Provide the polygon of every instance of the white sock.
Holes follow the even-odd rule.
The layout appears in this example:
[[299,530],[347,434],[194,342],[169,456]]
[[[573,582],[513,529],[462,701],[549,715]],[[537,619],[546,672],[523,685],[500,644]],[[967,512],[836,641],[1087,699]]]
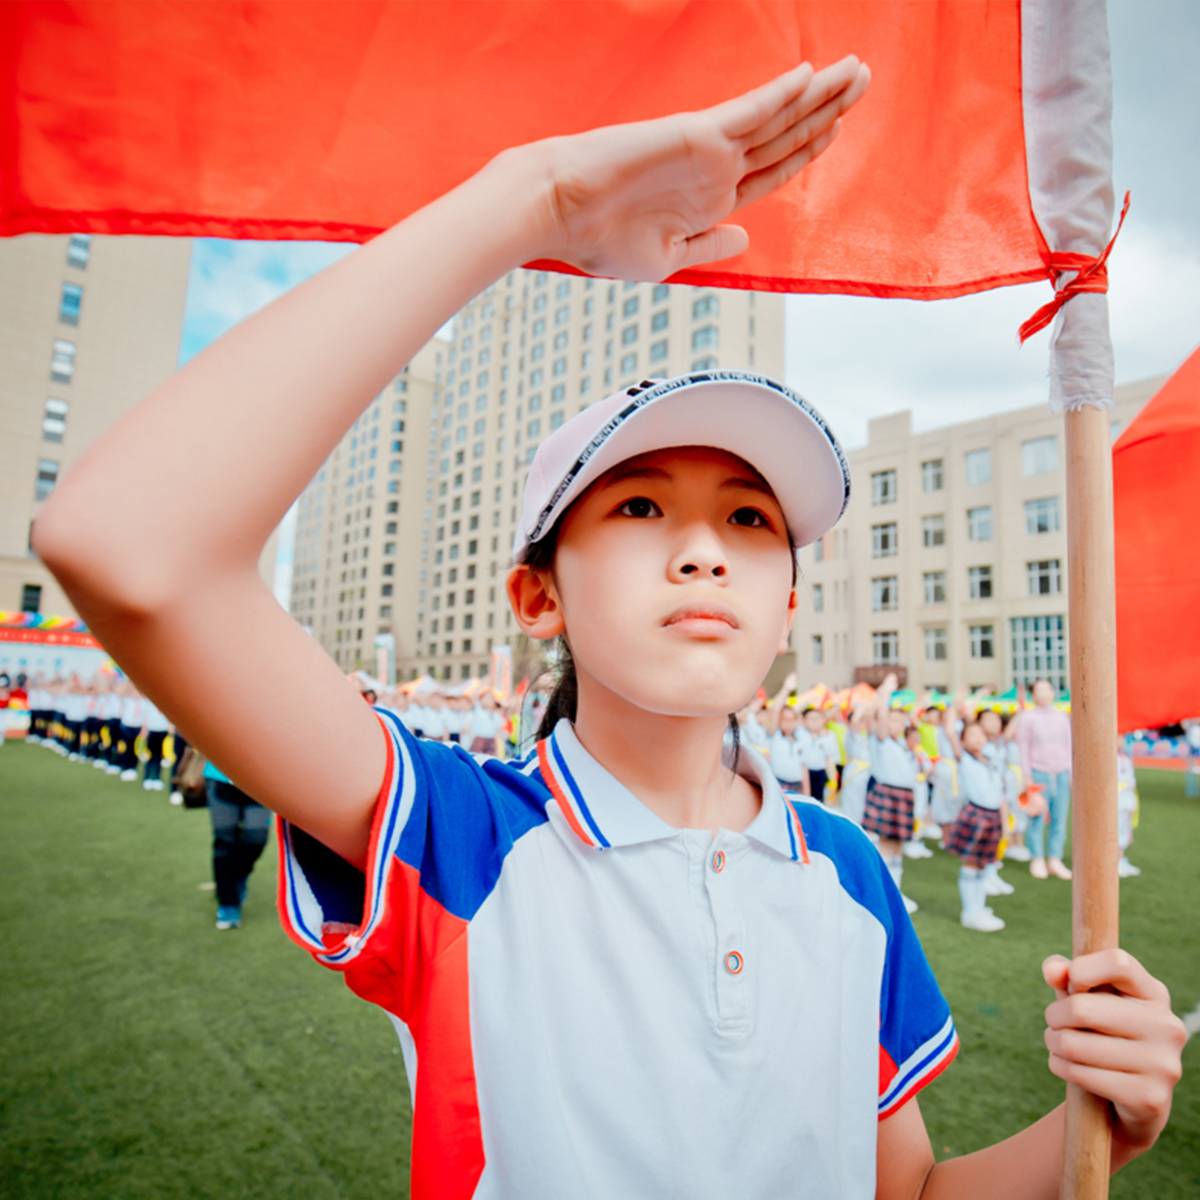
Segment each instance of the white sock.
[[983,882],[982,874],[979,870],[965,866],[961,866],[959,874],[959,887],[963,914],[968,915],[983,909],[984,905]]
[[894,855],[896,856],[884,858],[885,863],[898,889],[902,888],[903,863],[903,859],[902,855]]
[[985,884],[994,880],[998,879],[999,871],[999,862],[994,862],[989,864],[982,869],[982,877]]

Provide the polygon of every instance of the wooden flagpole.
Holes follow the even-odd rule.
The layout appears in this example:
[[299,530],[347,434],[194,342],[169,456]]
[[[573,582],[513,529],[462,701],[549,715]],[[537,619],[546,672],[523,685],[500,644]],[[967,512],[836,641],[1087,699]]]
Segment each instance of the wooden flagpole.
[[[1117,814],[1117,726],[1115,586],[1111,450],[1111,413],[1105,408],[1087,405],[1066,413],[1065,426],[1069,596],[1068,600],[1073,766],[1073,954],[1077,956],[1118,946],[1119,933]],[[1067,1088],[1065,1145],[1061,1195],[1066,1200],[1104,1200],[1108,1195],[1111,1132],[1109,1103],[1070,1083]]]

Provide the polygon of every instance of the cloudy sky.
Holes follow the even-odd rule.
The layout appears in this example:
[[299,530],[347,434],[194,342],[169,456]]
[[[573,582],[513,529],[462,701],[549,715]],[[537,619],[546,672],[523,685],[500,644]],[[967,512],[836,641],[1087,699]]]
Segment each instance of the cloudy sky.
[[[1131,189],[1133,206],[1110,262],[1110,304],[1118,383],[1171,372],[1200,342],[1200,96],[1200,4],[1194,0],[1108,0],[1114,76],[1115,185],[1119,196]],[[1049,286],[1041,283],[931,303],[830,296],[794,296],[787,299],[786,380],[821,408],[848,447],[865,442],[868,418],[908,408],[921,429],[1045,401],[1048,330],[1019,348],[1015,331],[1049,296]],[[233,324],[352,248],[318,243],[264,243],[203,240],[195,244],[181,357],[185,360]]]

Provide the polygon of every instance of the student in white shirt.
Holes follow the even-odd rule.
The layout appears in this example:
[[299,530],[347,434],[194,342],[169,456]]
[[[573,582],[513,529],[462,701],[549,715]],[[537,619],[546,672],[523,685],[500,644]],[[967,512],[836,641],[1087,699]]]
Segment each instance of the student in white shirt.
[[167,719],[153,703],[147,699],[144,703],[143,724],[148,757],[144,765],[143,786],[145,790],[163,790],[165,786],[161,778],[161,772],[165,740],[170,729],[170,725]]
[[[917,761],[904,740],[909,718],[904,711],[890,706],[891,697],[897,686],[897,677],[890,673],[876,693],[869,740],[871,775],[867,790],[862,827],[877,837],[879,850],[896,884],[900,889],[903,875],[903,845],[912,838],[914,826],[914,791],[916,783]],[[911,914],[919,907],[910,897],[904,896],[905,906]]]
[[798,735],[809,782],[808,794],[818,801],[824,804],[827,784],[836,781],[837,761],[840,751],[836,736],[826,728],[826,716],[822,710],[810,707],[802,713],[802,729]]
[[1003,929],[1006,923],[986,906],[988,870],[998,861],[998,852],[1006,817],[1003,774],[988,751],[988,735],[980,722],[971,722],[964,727],[961,742],[950,727],[952,743],[959,767],[960,786],[964,804],[949,841],[947,848],[961,859],[959,887],[962,904],[960,922],[965,928],[981,932],[995,932]]
[[492,690],[484,690],[479,696],[476,704],[469,714],[466,730],[469,747],[472,753],[493,755],[502,758],[502,743],[501,734],[505,724],[505,717]]
[[1139,807],[1136,773],[1132,759],[1123,750],[1118,752],[1118,843],[1121,853],[1117,871],[1122,879],[1141,875],[1141,869],[1130,862],[1127,856],[1128,848],[1132,845]]
[[856,824],[862,824],[867,789],[870,778],[870,752],[868,740],[870,709],[859,706],[852,710],[847,719],[844,749],[845,763],[842,772],[839,792],[840,808],[843,814]]
[[769,738],[769,752],[771,769],[784,791],[799,794],[810,794],[808,773],[804,761],[804,748],[801,740],[800,715],[795,707],[784,703],[777,716],[778,726]]

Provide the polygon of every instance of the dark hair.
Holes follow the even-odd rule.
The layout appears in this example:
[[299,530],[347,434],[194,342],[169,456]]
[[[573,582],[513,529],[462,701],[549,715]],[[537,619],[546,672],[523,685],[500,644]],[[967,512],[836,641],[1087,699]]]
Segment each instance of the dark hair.
[[[539,741],[549,737],[559,720],[564,717],[572,722],[577,718],[578,684],[576,669],[570,647],[565,637],[560,635],[555,641],[558,653],[557,666],[553,669],[554,683],[538,728],[536,737]],[[564,511],[544,536],[529,546],[523,561],[531,570],[551,572],[555,561],[558,541],[566,514]],[[740,732],[735,713],[728,714],[728,726],[733,748],[732,760],[735,767],[740,746]],[[796,543],[789,528],[787,534],[789,545],[792,549],[792,587],[797,583]]]

